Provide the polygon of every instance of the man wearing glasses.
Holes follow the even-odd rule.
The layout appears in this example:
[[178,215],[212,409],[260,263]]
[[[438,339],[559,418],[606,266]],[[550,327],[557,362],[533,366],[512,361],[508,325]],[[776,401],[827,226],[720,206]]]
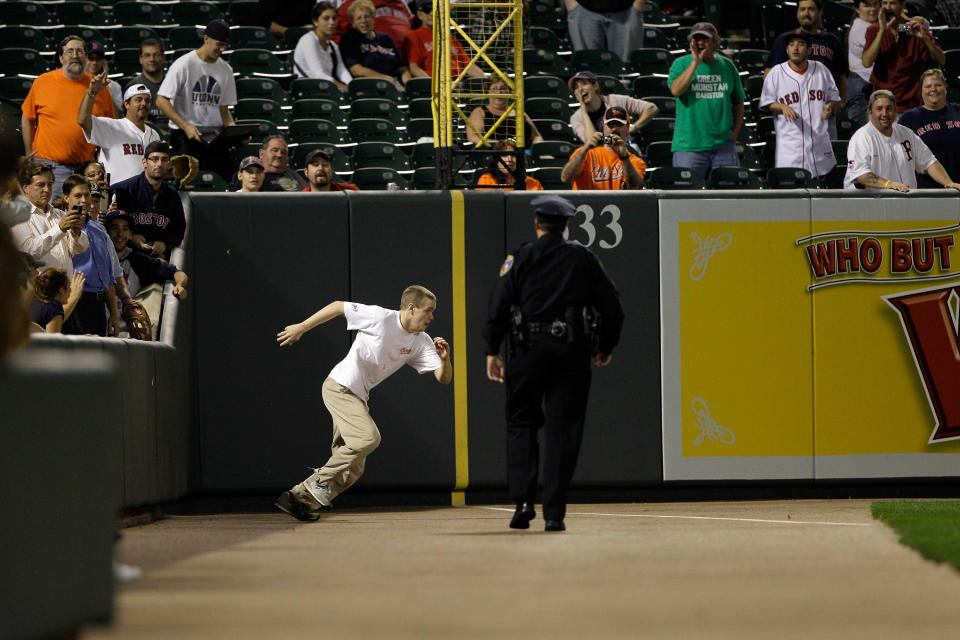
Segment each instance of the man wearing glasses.
[[169,144],[157,140],[145,148],[143,161],[144,171],[136,176],[111,185],[110,189],[116,196],[116,208],[130,214],[134,221],[130,243],[135,249],[163,259],[168,259],[171,250],[182,241],[186,226],[185,217],[179,195],[175,188],[164,181],[171,169]]
[[[85,42],[77,36],[68,36],[59,43],[58,50],[61,68],[41,74],[34,82],[22,106],[21,131],[26,152],[35,151],[35,161],[48,163],[53,166],[55,184],[60,185],[70,175],[79,173],[83,164],[94,159],[95,146],[86,142],[81,127],[77,124],[76,115],[81,102],[89,89],[93,76],[85,70],[87,59]],[[100,90],[94,97],[93,115],[114,118],[114,111],[109,91]]]

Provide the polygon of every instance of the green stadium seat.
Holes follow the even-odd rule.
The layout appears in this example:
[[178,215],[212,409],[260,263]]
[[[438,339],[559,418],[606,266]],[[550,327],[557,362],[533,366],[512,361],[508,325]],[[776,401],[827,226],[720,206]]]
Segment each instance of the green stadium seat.
[[138,74],[142,71],[142,66],[139,59],[140,53],[139,47],[135,48],[124,48],[115,50],[113,58],[109,63],[109,67],[110,71],[132,76]]
[[292,110],[291,119],[296,120],[307,118],[324,119],[332,122],[338,126],[345,126],[347,120],[342,109],[338,103],[331,100],[319,99],[303,99],[294,101]]
[[374,118],[378,118],[388,120],[396,126],[400,126],[405,123],[406,118],[397,105],[388,99],[376,98],[359,98],[352,101],[350,109],[351,119]]
[[423,190],[432,190],[436,189],[436,170],[435,166],[422,166],[415,169],[412,178],[411,184],[414,189]]
[[611,76],[599,75],[597,77],[597,82],[600,88],[600,93],[607,95],[614,94],[629,95],[629,91],[623,84],[619,78]]
[[760,153],[754,146],[738,141],[736,147],[741,167],[747,169],[760,169],[764,167]]
[[20,104],[26,97],[33,83],[33,78],[29,77],[22,77],[10,76],[8,77],[0,77],[0,97]]
[[371,99],[375,98],[380,99],[387,100],[395,104],[399,104],[401,95],[395,84],[391,81],[379,78],[354,78],[348,85],[348,91],[351,102],[361,99]]
[[205,170],[200,170],[194,179],[191,184],[193,190],[198,191],[222,192],[227,191],[227,184],[221,176],[213,171]]
[[748,76],[747,78],[743,83],[744,90],[748,99],[759,99],[762,91],[764,79],[762,74]]
[[758,177],[748,169],[740,167],[720,167],[712,170],[707,181],[710,189],[761,189],[762,185]]
[[572,48],[570,42],[563,38],[555,31],[549,28],[534,26],[528,28],[528,42],[534,48],[560,52],[570,51]]
[[624,63],[615,53],[601,49],[582,49],[573,52],[571,64],[573,71],[590,71],[598,75],[620,76],[625,73]]
[[261,16],[259,6],[259,2],[255,0],[230,1],[227,22],[232,26],[261,26]]
[[837,165],[841,165],[846,166],[848,161],[847,154],[849,142],[848,140],[833,140],[831,142]]
[[183,26],[187,26],[192,25],[196,27],[204,26],[214,19],[223,19],[223,15],[220,9],[214,2],[183,0],[170,5],[170,15],[173,22]]
[[202,37],[196,26],[180,26],[169,29],[167,33],[167,43],[171,49],[198,48],[202,43]]
[[935,36],[943,49],[946,50],[956,49],[960,48],[960,27],[948,27],[935,32]]
[[113,4],[113,16],[118,24],[134,26],[166,27],[172,25],[173,21],[160,5],[139,0],[124,0]]
[[687,168],[677,168],[669,166],[663,166],[648,171],[646,175],[646,187],[651,189],[666,190],[697,190],[706,188],[706,184],[702,177],[694,170]]
[[422,138],[433,138],[433,119],[420,118],[409,120],[407,124],[407,133],[408,139],[412,142],[416,142]]
[[542,167],[528,173],[530,176],[537,179],[541,183],[545,190],[571,190],[573,185],[565,183],[561,180],[562,167]]
[[763,49],[741,49],[734,53],[733,59],[739,71],[748,73],[748,75],[763,74],[765,67],[765,63],[770,51]]
[[292,120],[289,125],[288,132],[291,143],[319,143],[339,145],[348,143],[343,132],[332,122],[328,120],[310,118],[306,119]]
[[280,104],[274,100],[258,98],[244,98],[238,100],[236,105],[231,109],[235,120],[261,119],[270,121],[278,125],[284,125],[286,122],[286,118],[282,112]]
[[556,76],[565,79],[574,74],[569,66],[557,53],[541,49],[524,49],[524,71],[529,74]]
[[833,189],[843,189],[847,169],[846,165],[837,165],[825,176],[821,177],[818,182],[822,188]]
[[530,26],[545,28],[558,32],[566,31],[567,27],[565,14],[561,9],[550,2],[536,2],[531,5],[525,17]]
[[642,99],[651,103],[658,107],[659,110],[658,117],[674,118],[676,113],[676,98],[669,96],[644,96]]
[[254,140],[261,140],[268,135],[281,134],[278,124],[270,120],[262,119],[244,119],[242,120],[235,120],[237,125],[257,125],[257,130],[250,136]]
[[154,38],[163,41],[157,32],[153,28],[144,26],[123,26],[111,30],[110,32],[114,49],[131,48],[139,48],[141,41],[148,38]]
[[340,105],[344,105],[348,104],[347,96],[339,87],[330,80],[314,78],[297,78],[291,82],[289,89],[291,100],[295,101],[303,99],[319,99],[330,100]]
[[4,47],[15,48],[27,48],[37,50],[41,52],[46,51],[51,51],[55,49],[54,44],[42,31],[30,26],[14,25],[0,27],[0,42]]
[[56,6],[56,12],[60,22],[66,25],[76,25],[98,27],[114,26],[117,22],[113,19],[94,2],[78,0],[68,0]]
[[634,97],[655,96],[664,96],[670,94],[667,75],[651,75],[647,76],[639,76],[633,79],[631,85],[632,94]]
[[648,167],[672,167],[673,153],[671,149],[672,145],[672,141],[650,142],[646,147],[643,155]]
[[580,146],[566,141],[547,140],[535,143],[530,146],[530,157],[537,167],[543,168],[548,167],[563,167],[577,148]]
[[532,119],[569,119],[571,114],[571,109],[566,101],[560,98],[535,97],[526,99],[524,106],[525,113]]
[[422,119],[433,118],[432,107],[433,102],[432,98],[417,98],[409,101],[408,106],[408,117],[412,119],[424,118]]
[[367,142],[388,142],[396,144],[405,142],[403,134],[392,121],[380,118],[353,118],[348,125],[348,136],[349,140],[356,143]]
[[791,168],[783,167],[768,169],[764,182],[765,189],[812,189],[817,187],[817,182],[813,178],[808,170],[801,168]]
[[230,29],[230,47],[236,49],[262,49],[272,51],[277,51],[281,49],[281,43],[273,34],[263,27],[255,26],[237,26]]
[[633,71],[642,75],[648,75],[656,73],[667,74],[672,60],[669,50],[665,48],[660,48],[645,47],[630,51],[629,64]]
[[18,75],[36,77],[48,71],[48,63],[37,50],[30,48],[2,48],[0,52],[0,69],[6,76],[14,76]]
[[650,26],[644,26],[644,38],[643,43],[645,48],[668,49],[672,48],[670,40],[664,31],[658,27]]
[[290,155],[290,162],[295,169],[304,169],[305,161],[307,155],[317,148],[321,149],[330,157],[333,167],[335,173],[342,175],[349,175],[353,170],[351,162],[342,149],[330,144],[324,144],[306,143],[304,144],[292,145]]
[[361,191],[376,190],[386,190],[390,183],[396,184],[401,190],[405,190],[409,188],[409,184],[405,178],[396,170],[391,168],[369,167],[355,170],[351,178],[351,182],[356,185]]
[[420,142],[415,144],[413,148],[412,160],[414,168],[428,167],[432,167],[436,164],[434,143],[432,141],[428,142]]
[[668,15],[663,12],[657,3],[649,0],[644,4],[644,25],[670,25],[675,24]]
[[258,77],[268,77],[276,79],[283,85],[288,84],[294,77],[290,70],[289,63],[283,61],[271,51],[263,49],[247,49],[239,48],[233,50],[229,57],[229,62],[234,71],[242,75]]
[[408,100],[413,100],[423,98],[432,98],[432,79],[428,77],[419,77],[417,78],[412,78],[405,84],[405,92]]
[[285,49],[294,50],[302,36],[314,29],[309,26],[293,26],[295,27],[290,27],[284,32],[281,45]]
[[554,76],[539,75],[524,77],[524,98],[551,97],[561,98],[569,104],[577,102],[566,81]]
[[269,78],[237,78],[235,81],[238,99],[251,98],[257,98],[273,100],[283,106],[290,104],[290,97],[288,93],[276,80]]
[[58,24],[57,16],[41,4],[33,2],[0,2],[0,23],[8,25],[18,25],[34,27],[46,27]]
[[641,130],[642,136],[645,143],[648,144],[655,142],[672,142],[674,134],[675,122],[674,118],[660,117],[655,117],[648,121],[646,125]]
[[571,142],[577,144],[578,146],[582,143],[573,131],[568,121],[564,121],[555,119],[542,119],[533,121],[544,140],[555,140]]
[[362,142],[355,147],[353,156],[355,169],[374,167],[388,167],[400,171],[412,171],[410,160],[407,155],[392,143],[376,142]]

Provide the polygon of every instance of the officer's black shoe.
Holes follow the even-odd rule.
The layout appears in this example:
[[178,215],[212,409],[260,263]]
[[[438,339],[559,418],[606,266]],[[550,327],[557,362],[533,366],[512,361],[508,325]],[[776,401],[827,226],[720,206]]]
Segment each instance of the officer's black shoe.
[[528,529],[530,521],[535,518],[536,513],[532,504],[528,502],[518,503],[518,504],[509,526],[515,529]]
[[318,510],[312,510],[306,505],[298,501],[290,491],[285,491],[278,499],[275,505],[276,507],[301,521],[310,522],[318,520],[321,514]]
[[565,531],[565,526],[563,520],[545,520],[545,531]]

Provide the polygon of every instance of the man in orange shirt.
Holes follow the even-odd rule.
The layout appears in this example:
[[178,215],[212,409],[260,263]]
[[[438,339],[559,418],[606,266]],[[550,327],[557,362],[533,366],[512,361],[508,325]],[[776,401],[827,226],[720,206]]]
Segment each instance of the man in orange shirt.
[[[408,32],[405,37],[401,51],[404,58],[407,62],[412,77],[432,77],[433,52],[432,9],[433,0],[419,0],[417,4],[417,16],[421,23],[419,28]],[[451,77],[457,77],[470,62],[470,56],[467,55],[459,41],[453,38],[451,56]],[[483,71],[474,64],[467,72],[467,77],[484,77]]]
[[[81,172],[82,165],[94,159],[95,146],[86,142],[83,132],[76,119],[76,114],[93,77],[86,69],[86,43],[78,36],[68,36],[59,43],[58,52],[62,68],[41,74],[34,82],[22,106],[21,129],[25,148],[28,154],[32,150],[36,152],[35,161],[53,164],[55,185],[62,185],[64,179],[72,174]],[[114,112],[110,92],[102,89],[95,97],[93,115],[114,118]]]
[[610,190],[643,189],[646,164],[642,159],[630,153],[624,140],[629,134],[630,117],[622,107],[610,107],[604,114],[603,132],[596,132],[588,138],[585,144],[573,153],[561,172],[561,180],[566,183],[573,183],[573,190]]

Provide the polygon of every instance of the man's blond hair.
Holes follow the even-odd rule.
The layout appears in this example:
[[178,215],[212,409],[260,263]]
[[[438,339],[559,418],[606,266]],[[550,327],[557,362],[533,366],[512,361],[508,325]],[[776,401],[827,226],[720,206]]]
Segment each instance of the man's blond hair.
[[424,287],[419,285],[411,285],[405,289],[402,295],[400,308],[405,310],[410,303],[416,308],[420,308],[426,305],[424,301],[428,299],[435,303],[437,298],[431,291]]

